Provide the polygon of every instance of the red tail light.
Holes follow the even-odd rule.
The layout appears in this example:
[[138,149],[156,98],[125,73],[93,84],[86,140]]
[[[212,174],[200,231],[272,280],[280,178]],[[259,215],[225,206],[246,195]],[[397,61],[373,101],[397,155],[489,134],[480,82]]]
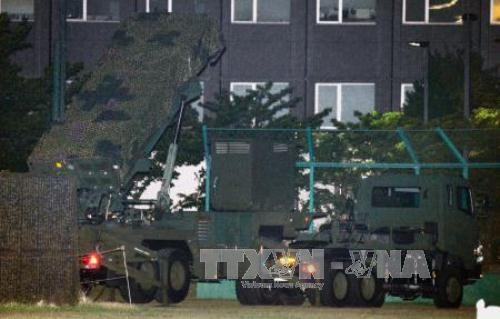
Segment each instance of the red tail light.
[[102,265],[102,257],[99,253],[95,252],[93,252],[83,256],[79,259],[83,265],[85,270],[86,269],[92,270],[99,269]]

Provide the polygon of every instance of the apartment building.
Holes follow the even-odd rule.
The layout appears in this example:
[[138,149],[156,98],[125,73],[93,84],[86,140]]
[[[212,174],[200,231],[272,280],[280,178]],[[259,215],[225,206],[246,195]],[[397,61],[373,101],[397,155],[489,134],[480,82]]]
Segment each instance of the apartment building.
[[[405,98],[405,93],[412,90],[412,82],[426,77],[426,52],[464,50],[467,43],[484,58],[486,68],[500,64],[500,0],[99,0],[67,0],[67,57],[70,62],[84,62],[88,69],[95,66],[121,21],[136,13],[163,11],[179,14],[188,13],[209,15],[218,21],[227,49],[220,63],[202,74],[205,100],[224,90],[229,90],[242,95],[246,90],[268,81],[275,82],[275,90],[288,85],[293,86],[295,95],[302,98],[302,104],[292,112],[298,116],[310,115],[326,108],[333,108],[330,116],[344,121],[353,119],[354,110],[365,112],[373,110],[385,111],[400,110]],[[56,25],[57,6],[60,0],[0,0],[0,11],[8,13],[13,20],[27,19],[34,25],[30,37],[32,48],[19,54],[16,59],[28,76],[39,76],[52,59]],[[427,48],[415,46],[415,42],[428,44]],[[464,21],[464,14],[473,18],[468,22]],[[471,41],[465,41],[469,32]]]

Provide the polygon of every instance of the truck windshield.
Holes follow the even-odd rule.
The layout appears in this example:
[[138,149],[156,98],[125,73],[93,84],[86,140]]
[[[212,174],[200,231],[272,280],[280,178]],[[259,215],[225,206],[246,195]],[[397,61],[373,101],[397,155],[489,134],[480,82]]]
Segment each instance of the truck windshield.
[[418,208],[420,205],[420,188],[414,187],[374,187],[372,190],[372,207],[399,208]]

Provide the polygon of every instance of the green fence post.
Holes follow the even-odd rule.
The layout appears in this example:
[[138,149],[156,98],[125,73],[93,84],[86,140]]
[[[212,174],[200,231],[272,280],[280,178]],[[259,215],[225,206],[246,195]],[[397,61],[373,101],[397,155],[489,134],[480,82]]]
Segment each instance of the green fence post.
[[397,132],[400,138],[404,144],[406,150],[415,165],[414,171],[415,170],[415,175],[420,175],[420,162],[412,145],[406,133],[402,128],[397,128]]
[[468,164],[467,162],[450,138],[447,136],[443,129],[439,128],[434,129],[440,137],[444,142],[445,144],[450,150],[462,166],[462,173],[464,178],[468,180],[469,172]]
[[208,130],[206,125],[203,125],[202,130],[202,134],[204,149],[205,164],[206,168],[205,177],[205,212],[209,212],[210,208],[210,194],[211,172],[211,160],[210,151],[208,143]]

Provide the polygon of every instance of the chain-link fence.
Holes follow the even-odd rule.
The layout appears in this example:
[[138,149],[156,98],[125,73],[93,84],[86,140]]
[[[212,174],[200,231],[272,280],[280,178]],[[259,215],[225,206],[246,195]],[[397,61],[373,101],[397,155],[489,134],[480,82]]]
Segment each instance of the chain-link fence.
[[[252,203],[271,200],[288,201],[285,205],[274,204],[274,208],[294,206],[300,210],[317,211],[330,210],[337,206],[342,206],[345,198],[355,193],[358,182],[364,177],[376,174],[448,174],[474,178],[483,171],[496,172],[500,167],[499,146],[500,130],[445,130],[438,128],[431,130],[323,130],[301,129],[230,129],[204,128],[204,139],[207,168],[206,199],[205,210],[241,210],[250,209]],[[246,201],[247,206],[237,206]],[[259,196],[257,190],[264,190]],[[220,194],[225,194],[221,201]],[[232,200],[234,204],[227,204]]]

